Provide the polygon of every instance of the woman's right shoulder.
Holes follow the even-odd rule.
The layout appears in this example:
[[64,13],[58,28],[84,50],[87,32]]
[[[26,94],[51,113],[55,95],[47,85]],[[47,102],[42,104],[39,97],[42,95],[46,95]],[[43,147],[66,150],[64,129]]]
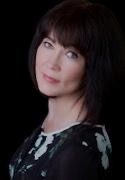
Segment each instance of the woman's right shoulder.
[[[28,152],[30,148],[33,144],[40,130],[40,126],[39,125],[36,129],[31,132],[31,134],[24,138],[23,142],[21,144],[17,149],[12,156],[10,160],[9,167],[10,172],[14,171],[15,167],[16,169],[22,161],[25,156],[26,153]],[[11,172],[10,174],[12,174]]]

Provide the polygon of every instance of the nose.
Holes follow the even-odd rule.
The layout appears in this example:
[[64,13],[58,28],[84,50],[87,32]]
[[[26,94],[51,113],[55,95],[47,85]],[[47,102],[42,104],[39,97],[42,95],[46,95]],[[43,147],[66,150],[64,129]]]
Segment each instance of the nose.
[[51,57],[50,56],[47,64],[50,69],[56,71],[60,71],[61,69],[61,65],[60,61],[61,55],[58,53],[54,53]]

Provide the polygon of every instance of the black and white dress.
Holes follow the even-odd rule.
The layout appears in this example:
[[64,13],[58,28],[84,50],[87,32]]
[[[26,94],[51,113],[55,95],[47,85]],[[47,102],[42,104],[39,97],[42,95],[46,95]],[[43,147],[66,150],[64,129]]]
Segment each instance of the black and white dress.
[[10,174],[10,179],[13,180],[104,180],[108,179],[110,173],[111,153],[112,149],[110,141],[105,126],[99,125],[95,125],[93,126],[89,124],[82,124],[76,123],[68,127],[59,131],[51,133],[46,133],[42,130],[41,125],[34,131],[32,135],[27,138],[22,145],[18,149],[12,158],[9,166]]

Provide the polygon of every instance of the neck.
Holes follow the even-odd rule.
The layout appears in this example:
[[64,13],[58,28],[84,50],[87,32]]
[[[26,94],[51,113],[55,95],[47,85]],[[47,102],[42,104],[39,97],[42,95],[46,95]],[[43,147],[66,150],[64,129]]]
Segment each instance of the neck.
[[[69,96],[67,97],[59,97],[49,98],[48,107],[48,114],[44,121],[43,125],[44,131],[49,132],[57,130],[61,130],[59,129],[64,128],[67,126],[70,126],[70,124],[83,121],[85,119],[86,113],[86,109],[84,108],[83,107],[84,98],[80,98],[77,96]],[[82,112],[81,110],[82,108]]]

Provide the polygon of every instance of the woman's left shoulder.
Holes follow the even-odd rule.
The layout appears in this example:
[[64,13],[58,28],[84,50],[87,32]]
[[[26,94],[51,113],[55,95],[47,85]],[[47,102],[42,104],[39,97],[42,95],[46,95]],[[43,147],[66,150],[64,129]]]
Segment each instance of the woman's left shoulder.
[[63,174],[63,179],[68,180],[66,179],[71,179],[71,178],[75,180],[78,179],[86,179],[91,180],[93,179],[98,180],[100,179],[105,180],[110,178],[111,180],[112,174],[111,152],[112,151],[111,144],[105,126],[97,125],[90,125],[80,124],[78,125],[73,127],[72,130],[69,135],[67,139],[63,145],[56,154],[53,159],[51,168],[48,172],[48,177],[55,179],[60,176],[60,172],[62,177]]
[[82,146],[82,147],[90,150],[97,154],[101,161],[101,163],[104,169],[107,169],[109,165],[109,162],[111,157],[112,151],[112,147],[109,135],[108,134],[105,125],[92,125],[86,124],[88,125],[81,125],[81,126],[77,132],[76,137],[77,135],[76,141],[78,145]]
[[78,136],[80,137],[76,139],[81,143],[81,141],[83,145],[86,146],[90,147],[101,152],[107,151],[112,152],[112,147],[109,135],[106,129],[105,125],[90,125],[88,124],[84,125],[85,124],[81,125],[77,131],[76,136]]

